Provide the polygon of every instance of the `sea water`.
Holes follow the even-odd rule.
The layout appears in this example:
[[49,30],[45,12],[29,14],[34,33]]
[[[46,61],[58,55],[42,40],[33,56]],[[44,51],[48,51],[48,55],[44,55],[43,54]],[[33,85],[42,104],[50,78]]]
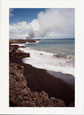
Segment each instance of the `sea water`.
[[19,48],[22,50],[26,52],[29,52],[30,53],[30,57],[28,58],[24,58],[23,61],[25,63],[30,64],[35,67],[38,68],[40,68],[53,71],[60,72],[68,74],[72,74],[73,75],[75,74],[74,70],[75,56],[75,41],[73,37],[73,39],[69,39],[69,38],[67,39],[43,39],[41,40],[37,43],[29,43],[25,44],[26,48]]

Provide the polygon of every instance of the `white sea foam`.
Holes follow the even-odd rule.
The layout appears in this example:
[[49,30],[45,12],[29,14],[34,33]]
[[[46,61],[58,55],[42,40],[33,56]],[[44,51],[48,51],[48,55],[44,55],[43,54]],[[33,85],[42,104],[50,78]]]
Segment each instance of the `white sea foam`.
[[36,40],[35,42],[26,42],[26,44],[36,44],[40,42]]
[[13,45],[24,46],[26,45],[23,43],[20,44],[16,43],[12,43],[14,44],[10,44]]
[[36,43],[39,43],[39,41],[36,41]]
[[27,45],[29,42],[26,42]]
[[74,69],[73,58],[72,58],[69,56],[67,56],[67,58],[60,57],[60,58],[53,55],[53,53],[49,53],[47,52],[34,50],[27,47],[28,48],[18,48],[21,50],[27,53],[27,52],[30,53],[30,57],[26,58],[23,59],[23,62],[29,64],[30,64],[35,67],[38,68],[49,70],[53,71],[60,72],[68,74],[70,74],[74,75],[75,73],[74,74]]

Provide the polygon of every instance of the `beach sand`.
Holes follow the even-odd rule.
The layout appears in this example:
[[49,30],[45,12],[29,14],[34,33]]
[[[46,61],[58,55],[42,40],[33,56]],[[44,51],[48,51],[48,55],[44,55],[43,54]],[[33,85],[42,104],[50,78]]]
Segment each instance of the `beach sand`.
[[[46,70],[42,69],[38,69],[34,67],[31,66],[33,65],[25,64],[22,62],[22,58],[14,57],[14,54],[12,57],[10,54],[10,63],[16,63],[21,65],[24,66],[24,69],[23,73],[25,77],[26,75],[27,82],[27,86],[32,90],[30,91],[42,92],[40,91],[45,91],[49,96],[50,97],[55,97],[56,99],[60,99],[64,101],[66,106],[70,106],[74,107],[75,105],[75,84],[74,86],[75,82],[74,77],[71,75],[61,73],[48,71],[48,73]],[[63,80],[62,78],[63,75]],[[30,55],[31,57],[31,54]]]
[[[74,102],[74,86],[72,85],[70,85],[63,80],[63,79],[56,77],[58,75],[55,71],[54,75],[55,73],[55,77],[51,76],[53,75],[48,74],[48,73],[47,71],[42,69],[38,69],[34,67],[31,67],[33,66],[27,64],[23,64],[24,66],[24,74],[25,76],[29,76],[31,77],[27,77],[28,81],[28,85],[27,83],[28,86],[28,88],[29,86],[32,91],[37,91],[39,92],[43,90],[48,93],[50,97],[53,97],[58,98],[64,100],[64,103],[65,101],[66,105],[70,105],[69,104]],[[64,78],[64,73],[63,76]],[[66,78],[66,75],[65,76]]]

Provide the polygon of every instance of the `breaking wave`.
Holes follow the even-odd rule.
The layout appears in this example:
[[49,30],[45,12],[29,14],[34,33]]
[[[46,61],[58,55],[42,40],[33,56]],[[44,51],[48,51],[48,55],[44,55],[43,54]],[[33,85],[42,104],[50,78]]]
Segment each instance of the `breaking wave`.
[[75,74],[74,71],[74,56],[70,55],[59,54],[55,54],[43,51],[34,50],[28,47],[26,48],[18,48],[21,50],[27,53],[27,52],[30,53],[30,57],[23,58],[23,62],[27,64],[30,64],[35,67],[38,68],[49,70],[53,71],[60,72],[68,74],[70,74],[74,75]]

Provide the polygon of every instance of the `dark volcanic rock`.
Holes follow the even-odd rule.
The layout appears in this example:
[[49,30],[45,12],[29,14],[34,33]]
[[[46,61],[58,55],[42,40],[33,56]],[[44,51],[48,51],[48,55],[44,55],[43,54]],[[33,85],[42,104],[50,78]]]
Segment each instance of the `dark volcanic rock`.
[[[55,107],[64,107],[65,105],[64,101],[60,100],[61,99],[57,99],[54,97],[49,97],[49,95],[44,91],[39,92],[35,91],[31,91],[31,90],[28,86],[29,80],[28,82],[28,77],[31,77],[31,74],[28,74],[30,75],[26,77],[26,75],[25,77],[23,73],[24,71],[24,66],[22,64],[21,58],[25,57],[29,57],[30,55],[28,52],[27,54],[17,49],[20,47],[16,45],[10,45],[10,49],[9,52],[10,50],[9,54],[10,53],[9,74],[9,84],[10,82],[9,89],[9,106],[12,107],[52,107],[50,106]],[[29,71],[28,69],[27,71]]]
[[10,45],[9,53],[10,57],[9,56],[10,60],[9,62],[10,67],[9,70],[10,74],[9,79],[10,86],[9,93],[9,101],[10,107],[44,107],[57,107],[72,106],[73,108],[74,104],[74,89],[73,89],[67,84],[62,80],[54,77],[47,73],[46,71],[42,69],[38,69],[31,66],[32,65],[25,64],[22,62],[22,58],[26,57],[30,57],[30,55],[29,53],[25,53],[17,49],[21,47],[17,45]]
[[47,93],[43,91],[38,93],[39,92],[32,92],[30,88],[27,87],[27,81],[25,76],[23,76],[23,72],[24,68],[23,66],[15,63],[10,63],[10,88],[9,92],[10,91],[9,95],[10,103],[9,103],[11,107],[13,106],[17,106],[17,107],[21,106],[25,107],[23,106],[28,107],[32,107],[36,106],[41,107],[56,106],[54,107],[59,106],[57,107],[61,106],[65,106],[64,101],[63,101],[59,99],[57,99],[53,97],[49,98]]
[[13,57],[17,57],[21,59],[25,57],[30,57],[30,54],[28,53],[23,52],[17,49],[21,47],[17,45],[10,45],[10,51],[9,49],[10,53],[10,60],[12,56]]
[[20,46],[20,48],[27,48],[24,46]]
[[8,42],[13,43],[27,43],[25,42],[33,43],[37,43],[35,42],[40,40],[38,39],[26,39],[24,40],[11,40]]

